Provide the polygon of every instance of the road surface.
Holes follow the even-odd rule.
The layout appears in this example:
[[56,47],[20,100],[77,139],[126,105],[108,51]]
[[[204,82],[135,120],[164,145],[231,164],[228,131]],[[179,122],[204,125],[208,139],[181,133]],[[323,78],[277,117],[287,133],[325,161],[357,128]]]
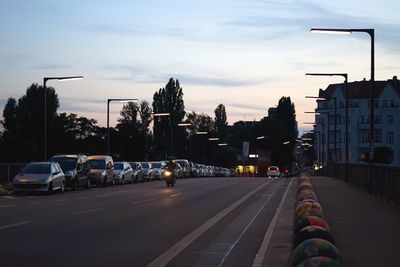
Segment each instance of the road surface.
[[178,180],[175,187],[168,189],[162,181],[104,188],[95,188],[48,195],[31,195],[0,197],[0,266],[198,266],[252,266],[274,214],[289,183],[289,179],[277,178],[235,178],[202,178]]

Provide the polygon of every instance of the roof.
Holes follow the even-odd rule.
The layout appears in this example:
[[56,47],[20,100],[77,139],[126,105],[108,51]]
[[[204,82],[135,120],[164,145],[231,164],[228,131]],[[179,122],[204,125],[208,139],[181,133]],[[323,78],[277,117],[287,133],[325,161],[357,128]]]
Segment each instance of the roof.
[[[350,99],[365,98],[370,98],[370,81],[364,80],[362,81],[349,82],[347,85],[348,92],[348,96]],[[374,97],[377,98],[381,95],[387,85],[391,85],[400,97],[400,82],[395,75],[392,80],[379,81],[375,81],[374,86],[375,84],[375,91]],[[331,84],[324,90],[320,89],[319,93],[319,97],[330,98],[333,94],[335,90],[339,87],[344,96],[344,83],[339,84]]]

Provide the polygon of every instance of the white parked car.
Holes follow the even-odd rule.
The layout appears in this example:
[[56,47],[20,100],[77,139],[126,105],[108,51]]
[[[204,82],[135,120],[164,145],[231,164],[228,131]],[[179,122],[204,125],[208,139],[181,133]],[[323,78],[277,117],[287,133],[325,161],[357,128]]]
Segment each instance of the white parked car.
[[59,164],[55,162],[32,162],[27,165],[22,169],[20,173],[16,175],[13,181],[13,189],[15,193],[26,192],[30,192],[39,191],[52,193],[55,190],[59,190],[64,193],[65,185],[65,176]]
[[267,176],[270,177],[280,177],[280,171],[278,167],[276,166],[269,166],[267,170]]
[[129,163],[127,162],[115,162],[114,164],[115,178],[115,182],[121,184],[125,184],[126,182],[133,183],[134,181],[134,176],[133,171]]

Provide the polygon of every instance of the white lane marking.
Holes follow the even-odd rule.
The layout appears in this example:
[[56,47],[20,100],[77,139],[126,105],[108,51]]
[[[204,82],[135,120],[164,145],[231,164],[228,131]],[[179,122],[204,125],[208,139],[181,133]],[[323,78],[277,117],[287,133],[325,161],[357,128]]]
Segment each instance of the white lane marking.
[[238,237],[234,242],[229,248],[229,249],[221,260],[218,266],[219,267],[221,267],[225,261],[226,259],[237,244],[245,233],[255,220],[263,209],[269,202],[272,198],[272,197],[276,192],[279,187],[280,186],[276,187],[272,193],[273,194],[268,195],[268,197],[265,201],[257,211],[250,221],[243,230]]
[[3,196],[3,198],[8,199],[15,199],[15,197],[11,196]]
[[0,207],[2,208],[13,207],[17,205],[15,204],[8,204],[6,205],[1,205]]
[[66,199],[59,199],[55,200],[55,202],[60,202],[68,200]]
[[104,210],[104,208],[96,208],[94,209],[90,209],[86,210],[78,211],[71,213],[74,215],[78,215],[91,213],[99,211]]
[[170,197],[176,197],[180,195],[182,195],[182,193],[178,193],[170,195]]
[[77,199],[88,199],[90,197],[84,196],[80,196],[80,197],[75,198]]
[[96,197],[102,197],[111,195],[127,191],[129,191],[132,189],[126,189],[124,190],[114,191],[107,193],[96,195]]
[[272,237],[273,231],[274,231],[284,203],[286,199],[289,189],[290,188],[294,180],[293,177],[283,195],[279,205],[269,226],[266,232],[262,243],[252,265],[252,267],[261,267],[265,257],[270,241]]
[[140,200],[132,202],[132,204],[136,205],[137,204],[145,203],[150,202],[156,200],[153,198],[149,199]]
[[15,223],[2,226],[0,226],[0,230],[3,230],[15,227],[21,226],[23,225],[33,223],[30,221],[21,221],[16,223]]
[[38,204],[42,204],[44,202],[42,201],[37,201],[33,202],[29,202],[28,204],[34,205]]
[[268,184],[275,180],[270,180],[262,184],[251,191],[232,204],[204,223],[174,245],[149,264],[148,267],[152,267],[165,266],[169,262],[195,240],[203,234],[214,225],[217,223],[241,204],[260,190]]

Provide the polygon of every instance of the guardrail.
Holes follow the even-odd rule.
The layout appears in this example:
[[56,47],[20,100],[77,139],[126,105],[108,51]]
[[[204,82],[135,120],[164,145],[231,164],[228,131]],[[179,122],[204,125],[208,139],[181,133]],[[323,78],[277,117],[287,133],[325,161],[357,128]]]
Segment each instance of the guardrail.
[[21,170],[27,163],[0,163],[0,183],[12,182],[13,179],[15,175],[17,175]]
[[376,196],[384,199],[396,206],[400,206],[400,167],[397,167],[380,164],[373,164],[371,167],[367,164],[348,164],[348,174],[346,178],[345,173],[345,164],[333,164],[321,169],[317,173],[320,175],[325,175],[337,178],[357,187],[362,189],[367,192]]

